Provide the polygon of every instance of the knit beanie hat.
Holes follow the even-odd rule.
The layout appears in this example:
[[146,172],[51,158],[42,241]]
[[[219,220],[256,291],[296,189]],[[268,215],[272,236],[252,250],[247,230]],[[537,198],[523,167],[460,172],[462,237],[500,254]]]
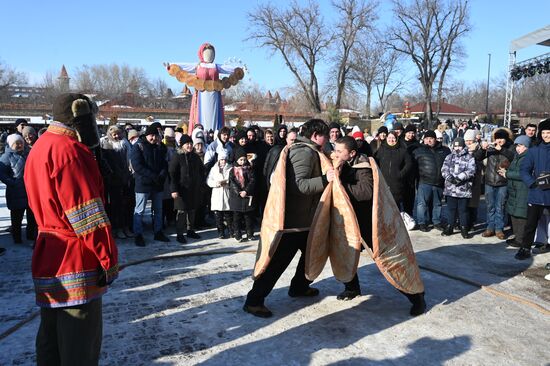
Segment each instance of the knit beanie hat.
[[411,123],[412,124],[408,124],[405,128],[404,131],[405,133],[410,132],[415,132],[416,134],[417,130],[415,125]]
[[159,132],[156,125],[154,124],[150,124],[146,129],[144,134],[145,136],[152,135],[159,135]]
[[175,131],[170,127],[166,127],[168,128],[165,128],[164,132],[164,136],[167,137],[175,137]]
[[139,137],[139,133],[138,131],[134,129],[131,129],[127,131],[128,137],[129,142],[131,140],[135,137]]
[[425,138],[431,137],[432,138],[437,138],[435,131],[431,130],[429,130],[425,132],[423,136]]
[[336,122],[331,122],[329,125],[329,132],[331,129],[335,129],[335,128],[339,130],[341,129],[341,126]]
[[242,130],[238,131],[238,132],[236,136],[236,141],[238,142],[241,138],[245,138],[245,139],[247,138],[247,134],[245,130]]
[[17,120],[16,118],[15,124],[16,129],[21,123],[28,124],[28,121],[26,119],[22,118],[18,118]]
[[468,129],[464,134],[464,140],[469,140],[473,141],[476,139],[477,133],[478,131],[475,129]]
[[244,156],[245,157],[247,157],[247,155],[244,149],[243,149],[239,147],[235,150],[234,159],[235,162],[240,158]]
[[453,143],[453,147],[459,146],[461,147],[465,147],[465,142],[463,138],[459,137],[458,137],[454,139]]
[[362,132],[358,131],[357,131],[353,133],[352,136],[355,140],[360,139],[360,140],[364,140],[364,136]]
[[383,133],[388,134],[388,132],[389,132],[387,127],[385,126],[381,126],[380,128],[379,126],[378,133],[378,134]]
[[204,141],[203,137],[202,137],[198,135],[192,138],[193,146],[194,146],[200,143],[204,145],[205,145],[205,141]]
[[180,139],[180,146],[182,146],[187,143],[191,143],[193,142],[190,136],[186,134],[183,134]]
[[228,156],[227,151],[225,150],[221,150],[223,151],[218,152],[218,160],[227,160]]
[[402,123],[400,122],[394,122],[393,125],[393,130],[403,130],[404,128]]
[[525,146],[525,147],[529,148],[531,144],[531,139],[525,135],[520,135],[514,140],[514,144],[521,145]]
[[27,137],[28,135],[32,133],[32,134],[36,135],[36,132],[34,128],[30,126],[25,126],[22,131],[22,133],[23,137]]
[[13,147],[11,146],[17,141],[22,141],[20,142],[24,143],[23,137],[21,135],[17,134],[10,134],[7,138],[6,142],[9,147]]

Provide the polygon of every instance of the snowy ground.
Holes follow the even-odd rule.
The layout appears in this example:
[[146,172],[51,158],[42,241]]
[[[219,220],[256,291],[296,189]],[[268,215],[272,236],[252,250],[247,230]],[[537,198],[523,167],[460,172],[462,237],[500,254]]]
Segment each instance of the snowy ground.
[[[331,275],[329,265],[314,284],[322,292],[319,297],[308,300],[287,297],[288,285],[297,262],[296,258],[265,303],[276,314],[270,319],[256,318],[242,311],[244,297],[252,285],[250,275],[255,257],[253,253],[239,251],[256,249],[257,242],[239,243],[233,240],[219,241],[212,230],[200,233],[204,238],[183,246],[176,243],[174,232],[169,230],[173,243],[154,243],[150,234],[148,247],[136,248],[131,240],[121,240],[119,246],[121,263],[162,256],[166,258],[128,266],[104,298],[104,332],[101,365],[441,365],[549,365],[550,319],[548,312],[509,297],[499,296],[460,281],[422,268],[429,310],[417,319],[409,317],[409,302],[386,282],[370,259],[361,258],[359,274],[364,295],[346,303],[334,298],[343,288]],[[544,265],[550,261],[550,254],[539,255],[521,263],[513,258],[515,251],[496,239],[485,239],[478,235],[466,241],[457,234],[445,239],[436,231],[425,233],[411,232],[420,265],[479,283],[507,294],[518,296],[550,311],[550,282],[544,280]],[[8,233],[3,231],[9,224],[9,212],[0,196],[0,245],[8,250],[0,260],[0,365],[34,365],[34,340],[39,322],[39,316],[24,324],[36,311],[30,272],[31,244],[14,245]],[[169,258],[174,255],[200,252],[200,256]]]

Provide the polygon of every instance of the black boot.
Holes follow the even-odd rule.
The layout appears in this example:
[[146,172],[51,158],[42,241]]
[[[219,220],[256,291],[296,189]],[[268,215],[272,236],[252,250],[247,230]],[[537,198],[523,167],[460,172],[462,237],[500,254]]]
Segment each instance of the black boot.
[[460,228],[461,236],[465,239],[471,239],[473,236],[468,232],[468,228],[466,227],[462,227]]
[[410,310],[410,315],[415,316],[416,316],[420,315],[424,313],[426,309],[426,303],[424,297],[424,293],[413,294],[409,294],[402,292],[409,300],[413,305]]
[[453,226],[451,225],[449,225],[445,227],[441,234],[441,236],[449,236],[453,234]]
[[186,244],[187,242],[186,238],[185,238],[184,234],[177,234],[177,240],[176,238],[177,242],[178,242],[182,244]]

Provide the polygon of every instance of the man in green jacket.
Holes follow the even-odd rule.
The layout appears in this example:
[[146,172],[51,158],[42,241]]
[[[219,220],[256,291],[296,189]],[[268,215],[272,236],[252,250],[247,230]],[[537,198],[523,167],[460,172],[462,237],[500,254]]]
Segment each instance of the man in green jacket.
[[283,234],[278,246],[265,272],[255,280],[252,289],[248,294],[243,310],[259,317],[271,317],[272,313],[264,304],[264,300],[271,291],[280,277],[289,265],[298,250],[302,252],[295,274],[291,282],[288,294],[292,297],[315,296],[319,294],[319,290],[308,286],[312,283],[305,276],[305,250],[310,226],[322,193],[327,184],[334,179],[334,170],[329,170],[326,175],[322,174],[319,152],[327,139],[329,130],[325,122],[319,119],[311,119],[302,126],[302,133],[290,149],[287,157],[286,184],[285,215],[284,225],[285,229],[302,229],[296,232]]

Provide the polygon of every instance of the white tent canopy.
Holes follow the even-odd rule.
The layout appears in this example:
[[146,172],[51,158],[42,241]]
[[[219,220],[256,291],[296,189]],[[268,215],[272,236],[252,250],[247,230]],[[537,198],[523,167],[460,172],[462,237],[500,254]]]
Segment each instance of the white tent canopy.
[[544,27],[512,41],[510,45],[510,51],[511,53],[523,48],[536,44],[544,46],[550,46],[550,24]]

